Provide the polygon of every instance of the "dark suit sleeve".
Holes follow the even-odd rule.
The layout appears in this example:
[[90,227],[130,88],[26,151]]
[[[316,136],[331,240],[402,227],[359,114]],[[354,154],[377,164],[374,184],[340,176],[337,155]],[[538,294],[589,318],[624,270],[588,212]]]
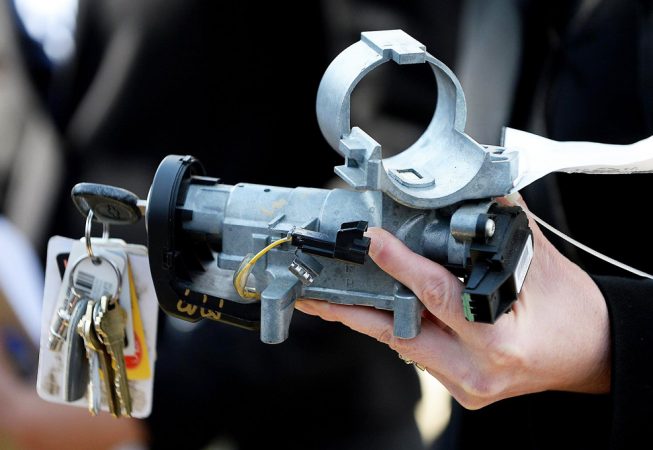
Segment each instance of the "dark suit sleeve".
[[607,302],[610,317],[612,345],[612,367],[611,396],[613,404],[613,414],[611,440],[612,448],[637,448],[640,442],[647,442],[650,434],[650,422],[653,415],[653,323],[653,282],[612,277],[594,277]]

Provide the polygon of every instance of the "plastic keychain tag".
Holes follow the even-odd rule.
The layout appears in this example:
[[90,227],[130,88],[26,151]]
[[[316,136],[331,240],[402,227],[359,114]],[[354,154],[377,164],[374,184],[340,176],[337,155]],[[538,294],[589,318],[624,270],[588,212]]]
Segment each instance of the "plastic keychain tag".
[[[70,300],[77,301],[70,291],[71,283],[75,293],[82,297],[99,299],[103,294],[108,295],[119,291],[119,303],[127,314],[126,336],[124,353],[130,392],[132,400],[132,417],[145,418],[151,413],[158,313],[158,306],[150,273],[146,246],[128,244],[119,239],[92,239],[94,254],[112,263],[94,264],[88,254],[83,240],[76,240],[56,236],[50,239],[48,246],[41,326],[41,333],[37,388],[39,394],[44,400],[88,408],[88,393],[85,386],[82,390],[86,393],[81,397],[72,401],[66,401],[66,393],[77,381],[69,379],[76,372],[67,370],[71,360],[79,360],[79,355],[70,356],[71,348],[66,340],[57,346],[57,335],[70,337],[73,331],[64,326],[59,329],[65,331],[59,334],[54,326],[61,317],[68,318],[65,312],[65,303]],[[102,392],[101,410],[108,411],[106,392]],[[87,382],[89,376],[79,378],[80,382]],[[121,283],[120,289],[115,285],[118,278]],[[116,277],[115,271],[120,272],[120,278]],[[88,363],[85,368],[88,372]]]

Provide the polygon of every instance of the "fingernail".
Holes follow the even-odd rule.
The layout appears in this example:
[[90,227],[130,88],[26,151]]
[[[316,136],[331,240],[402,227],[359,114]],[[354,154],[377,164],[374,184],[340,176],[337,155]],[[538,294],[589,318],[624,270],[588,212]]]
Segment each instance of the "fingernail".
[[513,204],[516,205],[523,203],[523,199],[518,191],[516,191],[504,197],[508,200]]
[[383,243],[384,243],[383,239],[378,236],[378,234],[372,233],[366,233],[366,236],[370,237],[371,241],[370,246],[368,252],[369,256],[373,258],[377,256],[380,252],[383,247]]

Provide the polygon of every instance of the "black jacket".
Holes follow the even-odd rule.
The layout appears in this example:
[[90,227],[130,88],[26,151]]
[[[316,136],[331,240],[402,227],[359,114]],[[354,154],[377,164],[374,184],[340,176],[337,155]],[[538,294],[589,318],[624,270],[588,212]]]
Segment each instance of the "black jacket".
[[[567,2],[571,8],[563,14],[557,2],[525,2],[522,10],[524,45],[511,125],[527,130],[539,114],[546,125],[545,134],[556,140],[579,140],[623,144],[635,142],[653,134],[653,14],[651,1],[602,0],[581,21],[576,14],[581,2]],[[653,417],[653,333],[653,282],[639,280],[552,237],[552,241],[568,256],[591,274],[605,297],[610,317],[612,346],[612,384],[610,395],[587,395],[553,392],[530,395],[502,401],[475,412],[467,411],[454,403],[450,426],[435,448],[569,449],[625,449],[650,447],[649,425]],[[559,174],[549,176],[526,189],[523,194],[531,209],[584,243],[619,260],[651,273],[653,268],[650,256],[653,246],[648,219],[653,175],[626,175],[604,176]]]

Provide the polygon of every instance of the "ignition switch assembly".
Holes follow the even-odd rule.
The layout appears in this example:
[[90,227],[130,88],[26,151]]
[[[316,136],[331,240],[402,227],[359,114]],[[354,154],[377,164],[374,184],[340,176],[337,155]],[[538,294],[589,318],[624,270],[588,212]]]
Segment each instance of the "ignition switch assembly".
[[[225,185],[215,178],[206,177],[201,162],[190,156],[169,155],[159,164],[146,203],[124,189],[86,183],[77,184],[71,195],[83,215],[92,209],[97,220],[106,223],[135,223],[145,213],[150,265],[160,307],[168,314],[191,322],[207,318],[259,331],[263,343],[282,343],[287,337],[296,298],[312,298],[340,304],[365,305],[393,312],[395,336],[409,339],[419,334],[423,305],[413,293],[385,273],[367,257],[370,241],[364,234],[368,226],[384,227],[416,252],[443,265],[466,282],[462,302],[468,321],[494,323],[516,301],[532,257],[532,236],[525,213],[518,207],[499,206],[492,198],[509,194],[517,169],[517,154],[504,155],[502,148],[481,146],[464,133],[466,109],[463,91],[453,72],[426,51],[423,45],[400,30],[362,32],[361,40],[343,51],[327,68],[317,93],[317,117],[325,139],[346,161],[334,170],[353,189],[288,188],[250,184]],[[350,95],[357,84],[368,72],[391,60],[400,65],[426,63],[432,68],[437,84],[437,104],[431,124],[413,145],[395,156],[383,159],[381,145],[359,127],[350,127]]]

